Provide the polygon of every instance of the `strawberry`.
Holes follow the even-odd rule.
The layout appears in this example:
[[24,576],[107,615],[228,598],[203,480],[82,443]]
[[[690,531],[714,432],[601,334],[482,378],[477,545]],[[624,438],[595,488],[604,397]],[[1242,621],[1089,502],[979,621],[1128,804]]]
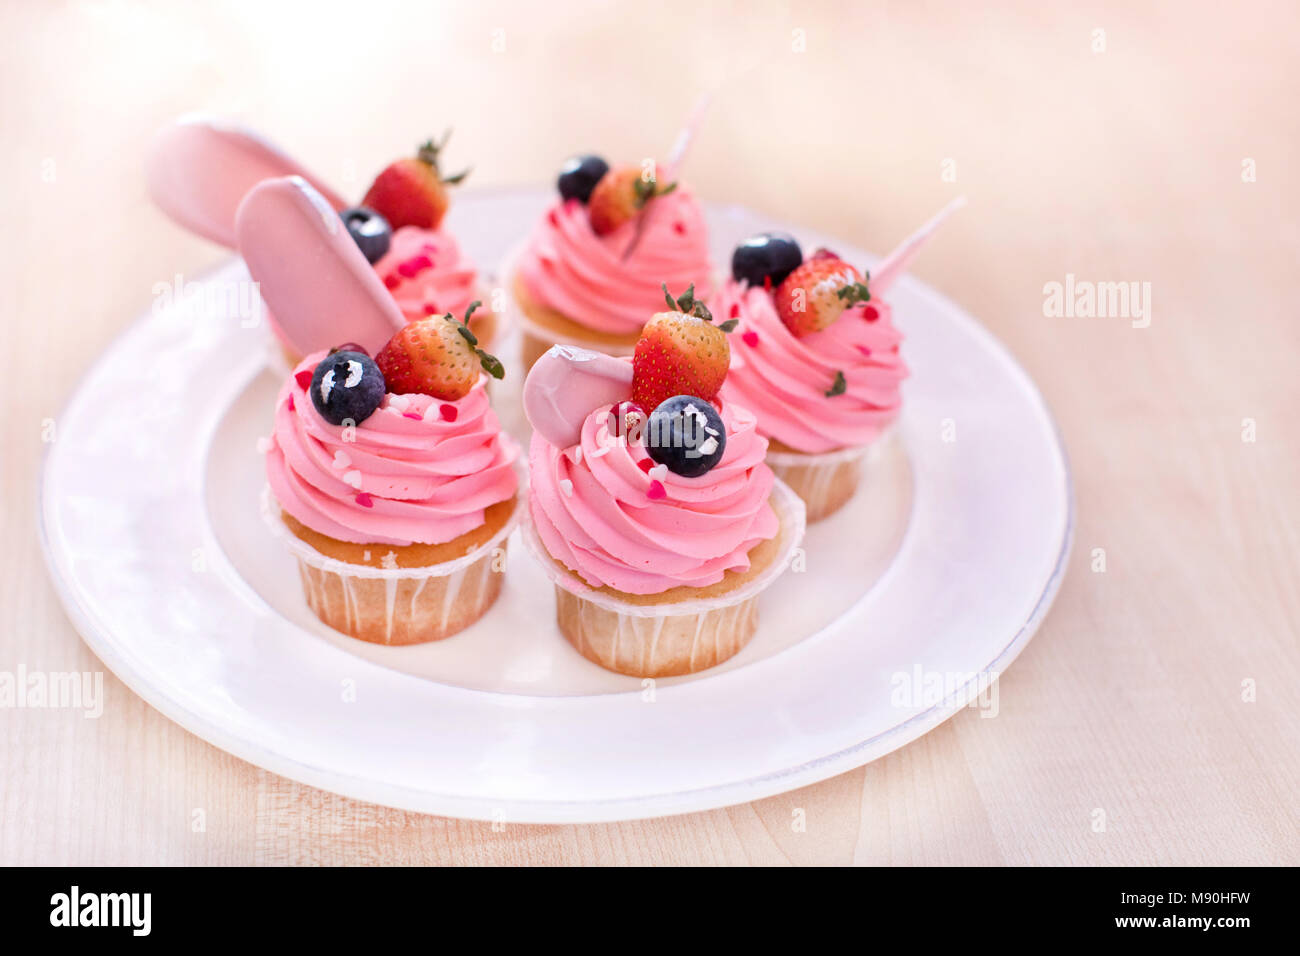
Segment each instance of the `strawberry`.
[[379,213],[387,220],[393,231],[408,225],[436,230],[450,202],[446,186],[459,183],[468,175],[469,169],[450,177],[443,177],[439,171],[438,158],[450,135],[449,130],[440,141],[430,140],[421,145],[416,156],[397,160],[387,166],[376,178],[362,201],[362,205]]
[[597,235],[606,235],[634,218],[649,200],[672,192],[676,187],[676,182],[660,188],[654,170],[644,170],[637,166],[621,166],[606,172],[592,190],[589,201],[589,213],[592,227]]
[[632,400],[649,414],[668,398],[683,394],[714,402],[726,376],[731,357],[726,334],[735,326],[735,319],[716,326],[704,304],[695,300],[693,285],[676,301],[664,285],[664,292],[671,311],[657,313],[645,326],[634,351]]
[[801,337],[829,327],[851,304],[868,301],[870,297],[864,276],[854,267],[831,253],[820,250],[792,272],[775,290],[774,299],[778,315],[796,337]]
[[430,316],[408,324],[393,336],[377,355],[375,361],[383,375],[388,391],[399,394],[420,393],[445,401],[455,401],[469,393],[479,378],[480,369],[499,379],[503,378],[504,370],[499,360],[478,347],[477,339],[467,326],[470,316],[481,303],[475,300],[469,307],[462,322],[450,314]]

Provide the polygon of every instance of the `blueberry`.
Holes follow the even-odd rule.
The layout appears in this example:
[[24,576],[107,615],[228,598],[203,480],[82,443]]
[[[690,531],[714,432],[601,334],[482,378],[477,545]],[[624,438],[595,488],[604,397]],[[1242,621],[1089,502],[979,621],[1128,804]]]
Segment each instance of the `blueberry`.
[[793,237],[782,233],[764,233],[749,238],[735,248],[732,259],[732,272],[734,280],[745,281],[754,286],[762,286],[767,278],[774,287],[784,280],[803,260],[801,249]]
[[392,231],[388,221],[377,212],[367,207],[360,206],[346,209],[339,214],[360,250],[370,263],[374,264],[387,253],[391,245]]
[[645,428],[644,439],[647,452],[654,461],[666,465],[669,470],[683,477],[695,477],[708,473],[722,458],[726,444],[725,428],[719,413],[709,402],[694,396],[678,395],[664,401],[651,414]]
[[593,190],[602,177],[608,172],[609,166],[601,157],[593,155],[571,157],[562,167],[558,180],[558,188],[561,195],[565,200],[576,199],[583,203],[587,203]]
[[359,352],[343,350],[329,354],[319,362],[313,374],[309,391],[313,404],[322,417],[331,424],[340,425],[350,419],[353,424],[359,424],[370,416],[380,405],[386,392],[384,376],[375,362],[369,356]]

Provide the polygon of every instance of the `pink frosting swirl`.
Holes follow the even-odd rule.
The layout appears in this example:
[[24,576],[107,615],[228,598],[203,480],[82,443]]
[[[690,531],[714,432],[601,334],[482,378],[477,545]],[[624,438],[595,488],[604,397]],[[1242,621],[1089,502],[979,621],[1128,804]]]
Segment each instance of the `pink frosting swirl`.
[[[898,352],[902,335],[893,323],[891,306],[878,299],[849,308],[825,330],[803,337],[795,337],[780,319],[770,291],[729,280],[709,304],[719,321],[735,317],[739,323],[730,337],[732,363],[721,393],[728,402],[738,402],[754,411],[761,433],[801,452],[819,453],[869,444],[896,418],[901,404],[901,381],[909,374]],[[838,371],[845,375],[845,393],[827,397]]]
[[395,231],[389,251],[373,267],[392,294],[404,316],[411,321],[433,314],[449,313],[462,318],[469,304],[477,295],[478,273],[475,263],[463,253],[454,237],[444,229],[430,230],[415,226],[405,226]]
[[381,406],[349,435],[342,426],[331,425],[321,417],[297,375],[311,371],[327,353],[317,352],[302,361],[277,397],[273,437],[266,455],[268,483],[283,509],[307,527],[343,542],[398,545],[445,543],[484,524],[486,507],[512,498],[519,484],[513,465],[519,447],[501,431],[481,378],[469,394],[453,403],[418,394],[387,394]]
[[636,219],[601,237],[591,227],[587,207],[576,200],[559,200],[546,213],[532,235],[517,267],[529,293],[542,304],[593,330],[614,334],[637,333],[652,314],[665,308],[661,282],[677,296],[694,282],[698,299],[704,300],[712,285],[707,229],[700,207],[688,189],[680,187],[672,193],[652,200],[641,215],[646,218],[644,232],[633,254],[624,261],[623,254],[636,232]]
[[630,594],[656,594],[680,585],[703,587],[719,582],[728,570],[745,571],[749,566],[748,551],[761,541],[776,536],[780,524],[768,500],[775,477],[764,461],[767,443],[756,431],[753,414],[728,402],[721,411],[728,441],[721,461],[703,476],[688,479],[659,468],[652,477],[643,463],[651,464],[642,442],[612,440],[607,429],[611,405],[599,407],[584,419],[580,443],[568,449],[559,449],[534,432],[530,452],[530,510],[538,535],[549,553],[593,587],[608,586]]

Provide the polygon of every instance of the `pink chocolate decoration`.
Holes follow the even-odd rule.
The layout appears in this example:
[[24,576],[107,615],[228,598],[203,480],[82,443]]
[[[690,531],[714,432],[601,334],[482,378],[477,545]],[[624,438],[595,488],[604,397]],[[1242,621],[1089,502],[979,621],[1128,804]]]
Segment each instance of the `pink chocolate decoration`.
[[239,206],[234,224],[238,248],[288,344],[302,355],[350,342],[361,344],[374,356],[405,323],[397,305],[359,249],[329,201],[299,176],[264,181],[252,189]]
[[602,353],[568,345],[553,345],[533,366],[524,384],[522,397],[525,414],[534,429],[554,447],[564,450],[580,441],[583,423],[592,411],[602,406],[626,400],[630,396],[633,371],[631,363]]
[[906,270],[929,238],[951,214],[966,204],[965,196],[961,196],[953,200],[922,226],[908,237],[883,259],[876,269],[872,270],[868,285],[872,295],[884,297],[895,282]]
[[192,116],[183,118],[157,134],[147,161],[147,184],[152,199],[166,214],[184,228],[230,248],[236,246],[235,217],[240,202],[255,185],[267,179],[296,175],[310,182],[336,210],[347,205],[328,185],[258,134],[214,117]]

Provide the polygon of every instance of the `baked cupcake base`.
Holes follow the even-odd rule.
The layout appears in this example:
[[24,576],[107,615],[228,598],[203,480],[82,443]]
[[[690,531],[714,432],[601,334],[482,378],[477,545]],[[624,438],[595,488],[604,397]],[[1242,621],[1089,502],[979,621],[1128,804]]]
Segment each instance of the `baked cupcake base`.
[[641,332],[626,334],[605,333],[587,328],[555,310],[536,301],[531,295],[522,279],[516,274],[512,282],[512,294],[519,311],[519,321],[521,340],[521,358],[525,374],[540,357],[553,345],[560,344],[585,348],[616,356],[632,356]]
[[263,498],[263,518],[297,559],[305,599],[320,621],[345,634],[374,644],[397,645],[423,643],[447,638],[476,622],[492,605],[501,591],[508,537],[517,524],[521,510],[518,497],[487,508],[483,525],[445,544],[400,546],[346,543],[312,531],[283,511],[267,488]]
[[555,587],[557,624],[567,640],[586,658],[612,671],[638,677],[666,677],[698,672],[728,660],[749,643],[758,625],[757,597],[788,567],[803,536],[805,522],[803,502],[779,480],[775,483],[770,500],[781,525],[777,537],[760,543],[749,551],[751,567],[743,573],[727,572],[722,581],[707,588],[677,587],[655,595],[633,595],[606,587],[593,589],[548,553],[528,520],[524,540]]

